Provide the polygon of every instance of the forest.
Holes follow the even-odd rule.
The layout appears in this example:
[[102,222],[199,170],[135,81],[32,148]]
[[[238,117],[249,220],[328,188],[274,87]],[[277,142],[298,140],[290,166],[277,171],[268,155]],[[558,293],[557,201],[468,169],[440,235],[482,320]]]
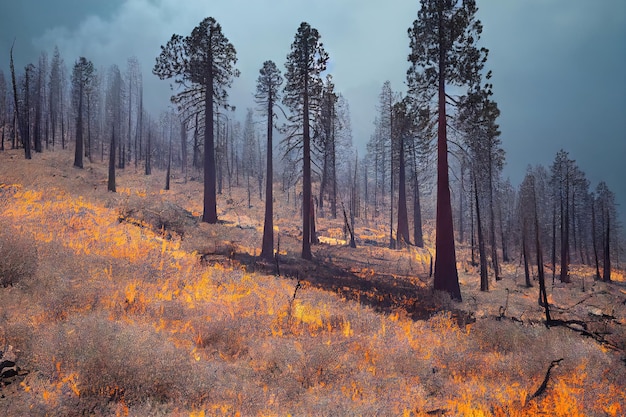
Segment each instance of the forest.
[[126,66],[97,68],[88,56],[62,57],[58,47],[22,69],[14,68],[14,49],[9,50],[10,74],[0,73],[0,413],[4,415],[259,416],[287,415],[518,416],[618,416],[626,414],[626,279],[623,264],[626,242],[614,193],[604,181],[593,184],[566,148],[556,153],[550,166],[530,165],[518,186],[502,175],[506,160],[487,49],[480,41],[483,29],[475,1],[422,0],[414,22],[407,31],[406,91],[395,90],[389,80],[380,86],[375,119],[355,122],[372,124],[371,136],[362,148],[353,139],[350,104],[335,83],[322,33],[305,21],[298,26],[284,62],[260,61],[253,107],[238,121],[228,91],[239,74],[237,52],[217,20],[210,16],[162,45],[149,74],[171,84],[173,95],[160,114],[150,114],[144,102],[144,64],[129,56]]

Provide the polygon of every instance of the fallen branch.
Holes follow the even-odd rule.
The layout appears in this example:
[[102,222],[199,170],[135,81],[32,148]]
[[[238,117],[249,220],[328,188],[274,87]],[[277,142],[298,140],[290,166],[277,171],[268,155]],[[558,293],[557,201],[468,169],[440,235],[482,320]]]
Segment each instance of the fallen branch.
[[544,393],[546,391],[550,376],[552,369],[560,364],[560,362],[564,360],[563,358],[559,358],[561,359],[553,360],[551,363],[549,367],[546,372],[544,379],[542,383],[532,396],[529,399],[529,401],[534,399],[538,397]]

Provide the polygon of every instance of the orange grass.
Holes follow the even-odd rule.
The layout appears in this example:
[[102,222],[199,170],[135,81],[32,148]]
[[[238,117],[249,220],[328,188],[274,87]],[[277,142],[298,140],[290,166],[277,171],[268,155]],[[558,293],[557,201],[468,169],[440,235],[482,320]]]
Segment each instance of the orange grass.
[[[94,408],[107,415],[263,416],[310,415],[378,415],[425,416],[428,411],[440,409],[447,415],[472,416],[534,416],[623,415],[626,398],[618,374],[625,375],[616,355],[563,330],[496,322],[500,336],[508,340],[504,349],[488,324],[459,327],[450,312],[442,311],[426,321],[413,321],[400,314],[383,315],[332,294],[304,286],[293,300],[294,281],[217,265],[209,268],[199,264],[197,254],[183,251],[180,239],[166,240],[157,232],[118,221],[116,210],[59,189],[40,190],[18,186],[1,212],[17,233],[31,235],[41,249],[56,244],[68,252],[81,275],[68,277],[77,300],[95,294],[83,307],[65,308],[65,314],[53,316],[45,306],[46,293],[36,291],[45,299],[29,299],[33,286],[57,287],[61,278],[46,273],[57,266],[53,255],[41,256],[41,269],[29,285],[0,292],[8,332],[0,335],[24,352],[22,367],[31,371],[13,394],[13,407],[0,401],[0,411],[10,414],[12,410],[37,410],[43,414],[62,414],[70,410]],[[123,366],[125,360],[144,365],[146,376],[134,375],[153,391],[135,390],[108,368],[107,360]],[[101,329],[110,346],[92,345],[88,358],[74,344],[73,331],[89,339],[91,326]],[[546,394],[530,400],[555,354],[565,358],[563,366],[554,370]],[[145,189],[120,188],[120,193],[146,198],[157,198]],[[175,379],[163,386],[150,375],[163,369],[172,374],[159,377]],[[174,358],[154,357],[154,352],[172,352],[172,348],[182,353]],[[175,360],[183,375],[159,362]],[[415,262],[429,263],[426,253],[413,253]],[[97,371],[114,381],[97,385]],[[369,229],[370,239],[384,236],[382,229]],[[330,228],[328,238],[339,239],[341,230]],[[254,255],[253,241],[240,246]],[[23,341],[9,332],[24,331]],[[123,335],[105,332],[124,328]],[[135,357],[117,357],[130,350]],[[31,303],[21,310],[19,300]],[[121,343],[137,344],[126,350]],[[358,272],[366,280],[368,270]]]

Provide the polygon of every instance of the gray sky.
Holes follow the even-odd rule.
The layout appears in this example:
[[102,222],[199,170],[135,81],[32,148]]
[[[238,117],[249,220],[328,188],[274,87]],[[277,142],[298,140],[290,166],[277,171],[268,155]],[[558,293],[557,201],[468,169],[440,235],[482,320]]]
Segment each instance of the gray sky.
[[[404,91],[408,49],[407,29],[417,16],[418,0],[240,0],[0,0],[0,49],[5,58],[0,58],[0,66],[7,74],[9,49],[15,37],[15,65],[19,70],[29,62],[36,63],[40,50],[50,54],[57,44],[68,68],[80,56],[88,57],[99,68],[116,63],[124,70],[128,56],[136,56],[143,65],[145,100],[153,113],[168,105],[169,84],[150,74],[160,47],[175,33],[186,35],[206,16],[215,17],[236,49],[241,77],[236,80],[230,93],[232,103],[238,107],[237,117],[243,120],[246,107],[251,107],[258,71],[265,60],[272,59],[282,68],[299,23],[305,20],[319,30],[331,60],[330,68],[337,88],[350,102],[354,143],[362,151],[372,131],[377,97],[384,80],[390,80],[394,89]],[[558,150],[564,147],[587,175],[593,187],[603,179],[617,195],[622,219],[626,223],[626,4],[623,0],[477,0],[484,29],[481,44],[491,50],[487,67],[492,70],[495,96],[501,111],[502,142],[507,154],[505,173],[516,186],[521,180],[528,165],[540,163],[549,166]]]

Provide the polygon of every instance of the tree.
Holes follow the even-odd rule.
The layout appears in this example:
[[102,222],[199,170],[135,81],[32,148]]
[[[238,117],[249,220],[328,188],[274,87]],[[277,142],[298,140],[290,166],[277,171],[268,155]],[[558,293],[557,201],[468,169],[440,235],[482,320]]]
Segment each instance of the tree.
[[406,186],[406,168],[405,157],[406,147],[405,142],[408,142],[408,138],[412,133],[413,129],[412,124],[412,117],[409,113],[408,104],[408,100],[406,99],[395,104],[393,108],[394,130],[392,133],[394,142],[397,142],[398,152],[398,202],[397,243],[410,244],[409,233],[407,203]]
[[482,31],[482,24],[475,17],[477,10],[475,0],[421,0],[421,8],[415,21],[408,31],[410,42],[411,52],[408,58],[412,65],[407,74],[409,88],[414,90],[437,84],[438,109],[437,196],[436,248],[434,287],[449,293],[453,299],[461,300],[461,295],[457,272],[452,212],[449,185],[446,107],[446,85],[469,86],[475,85],[486,60],[487,50],[476,46]]
[[[24,123],[20,115],[20,111],[19,98],[17,90],[17,83],[15,73],[13,58],[13,44],[10,50],[10,68],[12,80],[14,103],[14,112],[17,124],[25,151],[25,159],[31,159],[30,140],[29,142],[28,134],[24,128]],[[28,74],[26,74],[26,78],[28,79]]]
[[52,145],[55,146],[55,140],[59,123],[59,119],[63,117],[62,111],[63,95],[63,61],[57,46],[55,46],[54,52],[52,58],[50,71],[48,88],[50,124],[50,130],[52,138]]
[[[576,165],[574,160],[569,159],[569,153],[561,149],[556,155],[553,163],[551,167],[551,180],[555,201],[559,208],[558,213],[555,209],[555,217],[553,220],[553,231],[556,227],[556,213],[559,217],[560,243],[560,278],[561,282],[569,283],[571,280],[569,275],[570,253],[570,233],[571,207],[573,199],[574,182],[580,177],[581,173]],[[556,253],[556,241],[552,245]]]
[[34,98],[34,95],[32,91],[32,81],[35,72],[35,68],[33,64],[29,64],[25,67],[22,88],[22,109],[20,113],[22,116],[20,120],[22,126],[20,131],[23,135],[22,143],[23,143],[25,149],[28,148],[28,153],[31,154],[33,132],[31,120],[31,114],[32,102]]
[[[599,234],[600,245],[602,249],[603,269],[602,279],[606,282],[611,282],[611,252],[613,247],[618,245],[612,245],[612,236],[617,236],[615,229],[617,229],[615,195],[609,188],[606,183],[602,181],[597,185],[595,193],[596,195],[595,205],[596,209],[595,217],[596,223],[596,229]],[[599,272],[599,270],[596,259],[596,267]]]
[[76,116],[76,146],[75,150],[74,167],[83,168],[83,127],[84,97],[85,93],[90,87],[94,77],[94,68],[93,63],[84,57],[80,57],[73,67],[72,80],[72,100]]
[[[313,259],[310,245],[313,237],[311,233],[312,225],[311,156],[311,144],[310,125],[313,111],[319,107],[319,97],[322,85],[321,74],[326,68],[328,56],[321,43],[319,32],[303,21],[297,31],[285,64],[287,70],[285,77],[287,82],[284,88],[283,102],[290,108],[294,115],[290,118],[291,128],[287,136],[288,140],[301,137],[300,143],[302,148],[303,164],[302,178],[303,182],[303,228],[302,259]],[[301,126],[302,130],[301,136],[298,133]]]
[[242,152],[244,173],[246,180],[248,203],[248,207],[251,208],[251,193],[250,176],[255,177],[257,168],[258,168],[257,159],[261,155],[257,155],[256,134],[253,118],[253,110],[248,108],[244,125],[243,136],[243,147]]
[[267,260],[271,260],[274,255],[273,209],[273,145],[274,107],[280,98],[280,87],[283,83],[283,79],[280,71],[273,61],[265,61],[259,72],[260,73],[257,82],[256,101],[260,105],[267,118],[266,121],[267,128],[266,169],[265,212],[262,244],[261,257]]
[[337,183],[336,176],[336,144],[335,139],[337,110],[336,105],[338,97],[334,90],[334,86],[331,75],[327,74],[323,88],[320,106],[319,121],[320,127],[317,136],[317,140],[321,155],[321,179],[319,193],[319,202],[320,216],[323,216],[324,198],[330,183],[331,183],[330,199],[331,205],[331,213],[333,218],[337,218],[336,203],[336,187]]
[[[109,153],[115,153],[118,160],[119,159],[121,152],[120,141],[123,123],[123,118],[122,114],[123,110],[123,81],[119,67],[116,65],[112,65],[108,72],[108,83],[105,103],[106,125],[111,127],[111,132],[109,133],[113,138],[113,130],[115,133],[115,140],[112,142],[116,145],[116,150],[109,149]],[[119,161],[117,166],[121,168]]]
[[39,59],[39,64],[36,70],[36,76],[37,78],[33,95],[35,111],[35,120],[33,128],[33,133],[34,148],[35,152],[39,153],[43,151],[42,141],[44,110],[46,93],[45,92],[45,79],[47,71],[47,55],[42,52]]
[[[500,175],[504,162],[504,155],[499,137],[500,133],[496,120],[499,115],[499,110],[496,103],[492,99],[492,85],[488,82],[483,88],[477,87],[460,100],[460,108],[458,123],[464,134],[464,142],[467,148],[474,185],[481,268],[481,290],[485,291],[489,289],[487,277],[482,275],[487,273],[484,266],[486,254],[482,221],[478,219],[481,208],[481,201],[486,201],[489,208],[489,239],[491,246],[491,257],[495,280],[500,280],[496,238],[495,205],[495,184]],[[491,73],[487,73],[487,79],[491,78]]]
[[171,99],[181,107],[194,109],[194,111],[204,116],[204,208],[202,222],[217,223],[216,194],[216,175],[214,125],[214,107],[226,104],[227,96],[226,88],[230,87],[233,78],[238,76],[239,72],[234,68],[237,60],[235,48],[224,35],[220,24],[211,16],[200,22],[192,31],[191,35],[184,37],[175,33],[166,45],[162,47],[152,72],[161,79],[172,79],[183,89]]

